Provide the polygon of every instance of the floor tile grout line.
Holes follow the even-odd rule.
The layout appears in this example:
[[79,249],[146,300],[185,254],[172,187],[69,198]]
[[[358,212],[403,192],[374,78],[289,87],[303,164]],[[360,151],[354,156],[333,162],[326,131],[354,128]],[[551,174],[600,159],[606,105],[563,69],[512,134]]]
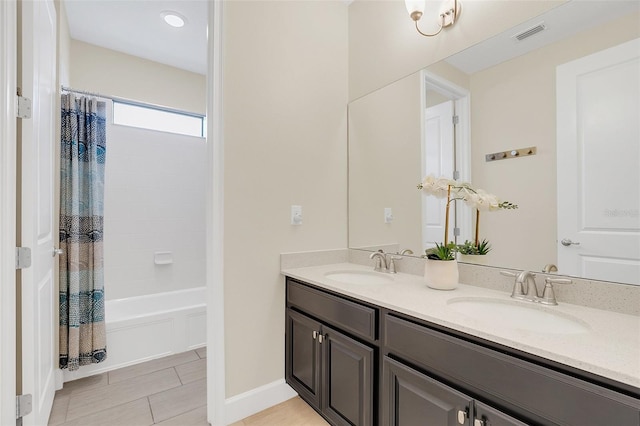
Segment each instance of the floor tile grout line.
[[181,386],[184,386],[185,384],[182,379],[176,367],[174,366],[173,368],[181,384]]
[[[70,421],[77,422],[82,419],[88,417],[119,407],[143,399],[147,399],[149,406],[150,411],[153,417],[153,413],[151,409],[150,404],[148,400],[148,396],[144,396],[133,400],[124,402],[120,404],[89,413],[82,416],[67,420]],[[64,422],[57,426],[64,426],[67,422],[66,417]]]
[[151,424],[156,424],[155,417],[151,404],[149,397],[148,395],[147,398],[146,396],[148,406],[150,411],[153,423]]
[[[191,360],[179,362],[165,366],[161,368],[140,374],[132,376],[120,381],[114,383],[120,383],[126,380],[128,380],[156,372],[164,370],[197,361],[199,360],[199,356],[196,352],[195,354],[198,359]],[[132,367],[138,367],[142,366],[146,363],[151,363],[155,361],[162,359],[166,357],[160,357],[162,358],[157,358],[147,361],[141,363],[119,368],[106,373],[111,373],[116,372],[120,370]],[[190,352],[194,352],[196,351],[187,351],[179,353],[166,356],[169,357],[182,354]]]
[[76,396],[80,394],[83,394],[87,392],[92,392],[104,387],[115,386],[120,385],[127,382],[137,380],[143,377],[163,371],[173,369],[180,382],[180,379],[178,374],[174,367],[167,367],[162,369],[153,371],[126,379],[115,383],[93,388],[86,389],[81,391],[74,392],[69,394],[69,396]]
[[[163,392],[171,390],[176,389],[183,386],[182,384],[179,385],[170,387],[161,391],[156,392],[151,394],[145,395],[135,399],[126,401],[116,405],[104,409],[97,412],[91,413],[93,414],[109,409],[111,409],[118,406],[136,401],[143,398],[148,398],[155,395],[159,394]],[[86,415],[80,417],[76,417],[69,420],[76,420],[80,418],[88,416]],[[178,376],[178,380],[180,381],[179,378]],[[71,405],[69,405],[68,410],[70,406]],[[67,419],[65,419],[66,423]],[[67,415],[68,417],[68,412]]]

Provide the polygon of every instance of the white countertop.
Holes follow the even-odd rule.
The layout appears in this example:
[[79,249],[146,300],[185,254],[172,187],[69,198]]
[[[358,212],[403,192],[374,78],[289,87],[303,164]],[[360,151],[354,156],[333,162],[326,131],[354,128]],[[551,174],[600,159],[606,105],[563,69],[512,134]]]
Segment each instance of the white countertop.
[[[324,274],[336,271],[361,271],[372,272],[372,267],[348,263],[326,265],[282,270],[282,274],[373,304],[472,335],[630,385],[640,387],[640,317],[559,302],[558,306],[541,306],[530,302],[511,299],[507,293],[464,284],[451,291],[441,291],[428,288],[420,276],[400,273],[383,275],[394,281],[382,284],[348,284],[328,279]],[[585,333],[567,334],[555,334],[544,332],[536,332],[509,327],[507,320],[503,325],[488,323],[455,311],[446,302],[459,297],[475,297],[500,299],[508,303],[521,303],[526,306],[547,310],[579,320],[590,329]]]

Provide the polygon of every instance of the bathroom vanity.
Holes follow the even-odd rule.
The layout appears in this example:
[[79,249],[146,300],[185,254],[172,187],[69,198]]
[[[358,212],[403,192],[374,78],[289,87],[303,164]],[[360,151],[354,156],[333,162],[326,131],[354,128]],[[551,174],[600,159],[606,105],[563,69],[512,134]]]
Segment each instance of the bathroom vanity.
[[[552,321],[548,329],[508,324],[509,318],[493,324],[482,318],[475,319],[451,308],[456,302],[475,300],[507,304],[530,303],[511,301],[506,293],[463,285],[453,292],[432,291],[422,284],[421,277],[403,274],[377,276],[360,265],[342,264],[282,271],[286,277],[286,380],[305,400],[334,425],[515,425],[638,426],[640,422],[640,361],[638,344],[640,319],[634,316],[569,305],[550,308],[549,316],[576,320],[576,328],[555,328]],[[343,271],[339,277],[329,272],[336,269]],[[350,280],[347,269],[356,271]]]

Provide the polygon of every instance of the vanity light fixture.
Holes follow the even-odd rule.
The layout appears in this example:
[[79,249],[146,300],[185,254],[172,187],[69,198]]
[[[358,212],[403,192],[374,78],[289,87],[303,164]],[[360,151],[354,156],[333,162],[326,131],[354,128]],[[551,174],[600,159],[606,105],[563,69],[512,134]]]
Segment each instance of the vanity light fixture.
[[164,21],[169,25],[176,28],[180,28],[184,26],[186,22],[186,18],[178,13],[173,11],[162,11],[161,15]]
[[454,25],[461,13],[461,4],[459,0],[445,0],[442,4],[440,10],[438,22],[440,27],[437,32],[431,34],[421,31],[418,26],[418,22],[421,18],[424,12],[426,1],[424,0],[405,0],[405,4],[408,12],[411,18],[415,23],[416,29],[421,35],[428,37],[436,36],[445,28]]

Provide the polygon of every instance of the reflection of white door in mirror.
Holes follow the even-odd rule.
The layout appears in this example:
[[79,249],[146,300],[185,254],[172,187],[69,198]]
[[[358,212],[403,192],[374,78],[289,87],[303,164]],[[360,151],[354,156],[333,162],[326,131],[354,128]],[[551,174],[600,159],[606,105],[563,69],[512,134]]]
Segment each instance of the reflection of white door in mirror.
[[[437,177],[442,176],[453,178],[454,166],[454,127],[453,123],[454,111],[454,102],[449,100],[439,104],[427,107],[425,111],[422,151],[422,160],[423,176],[432,174]],[[423,194],[422,204],[423,250],[434,247],[436,242],[441,243],[444,239],[445,217],[445,209],[446,199],[439,199],[432,195]],[[454,223],[455,208],[450,210],[450,223]],[[453,242],[453,226],[450,226],[448,240]]]
[[558,273],[640,285],[640,170],[638,166],[640,158],[640,77],[640,38],[625,43],[562,65],[557,68],[557,87],[558,159]]
[[[433,73],[423,71],[423,96],[422,100],[424,115],[422,121],[421,154],[422,176],[433,175],[437,177],[442,176],[468,182],[470,176],[469,94],[467,90]],[[422,250],[434,247],[436,242],[444,242],[445,200],[422,194]],[[471,212],[468,207],[458,203],[453,203],[450,213],[450,222],[448,240],[459,243],[470,238],[472,227]]]

